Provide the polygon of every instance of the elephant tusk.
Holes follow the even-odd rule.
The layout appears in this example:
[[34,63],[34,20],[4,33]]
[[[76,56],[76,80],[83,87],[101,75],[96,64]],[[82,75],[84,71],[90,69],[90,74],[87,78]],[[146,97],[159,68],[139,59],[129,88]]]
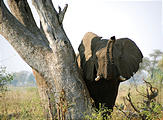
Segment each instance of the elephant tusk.
[[97,76],[95,79],[95,81],[99,81],[100,80],[100,76]]
[[126,81],[126,78],[122,77],[124,76],[119,76],[119,79],[121,82]]

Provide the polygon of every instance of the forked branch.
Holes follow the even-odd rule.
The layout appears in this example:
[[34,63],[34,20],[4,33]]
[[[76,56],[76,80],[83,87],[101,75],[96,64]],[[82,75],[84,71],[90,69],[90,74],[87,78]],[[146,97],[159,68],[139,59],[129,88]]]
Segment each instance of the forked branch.
[[36,70],[40,69],[38,68],[39,66],[30,60],[32,57],[34,61],[38,61],[42,58],[34,57],[39,55],[35,55],[37,54],[46,53],[47,54],[49,50],[47,46],[42,42],[38,41],[39,38],[38,38],[32,33],[23,25],[12,15],[6,7],[3,1],[4,0],[0,0],[0,34],[4,36],[9,42],[16,50],[19,54],[31,67],[36,69]]
[[37,27],[37,26],[34,19],[31,11],[29,6],[27,2],[27,0],[8,0],[8,4],[13,15],[24,25],[30,30],[32,31],[36,29]]
[[65,14],[68,7],[68,5],[67,3],[62,11],[60,5],[59,7],[59,11],[58,16],[59,14],[59,20],[60,24],[62,24],[64,17]]
[[33,16],[30,8],[28,4],[27,0],[8,0],[8,4],[12,13],[17,19],[20,22],[31,32],[37,36],[37,38],[40,38],[36,40],[39,40],[43,42],[41,43],[43,43],[48,47],[50,48],[48,44],[49,44],[48,41],[44,35],[44,34],[41,33],[39,28],[37,26]]
[[47,37],[48,40],[50,44],[55,44],[53,43],[57,40],[62,41],[62,40],[67,42],[68,43],[69,41],[63,29],[63,26],[61,24],[63,20],[66,10],[68,6],[67,4],[63,10],[61,12],[61,9],[60,9],[58,14],[57,12],[53,5],[51,0],[38,0],[40,1],[36,0],[33,0],[33,4],[35,7],[40,17],[41,22],[44,32]]

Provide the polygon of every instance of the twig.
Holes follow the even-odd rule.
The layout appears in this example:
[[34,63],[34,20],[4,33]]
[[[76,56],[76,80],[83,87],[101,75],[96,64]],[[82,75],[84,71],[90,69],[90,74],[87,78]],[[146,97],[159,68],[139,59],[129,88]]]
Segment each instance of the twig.
[[133,108],[137,113],[140,113],[140,111],[136,108],[131,99],[131,96],[129,91],[128,95],[129,96],[125,98],[129,101],[129,102]]
[[116,105],[114,106],[120,111],[129,119],[131,118],[121,109]]

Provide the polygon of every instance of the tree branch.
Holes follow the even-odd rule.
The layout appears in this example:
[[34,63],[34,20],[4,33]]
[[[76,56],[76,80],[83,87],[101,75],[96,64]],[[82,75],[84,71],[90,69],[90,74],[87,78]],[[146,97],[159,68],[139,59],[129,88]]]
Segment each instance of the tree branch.
[[115,105],[116,108],[121,112],[129,119],[131,118],[126,114],[126,112],[125,112],[120,108],[118,107],[120,106]]
[[[4,36],[9,42],[16,50],[19,54],[31,67],[37,69],[35,70],[39,70],[38,62],[37,61],[43,62],[45,61],[40,61],[40,59],[44,59],[39,57],[45,57],[42,55],[38,55],[41,54],[47,54],[49,50],[50,51],[48,47],[42,42],[38,41],[39,38],[36,38],[34,34],[33,34],[24,26],[9,12],[4,3],[3,0],[1,0],[0,3],[0,34]],[[31,59],[34,59],[35,62],[32,62]],[[43,64],[42,62],[41,64]]]
[[147,82],[145,79],[144,81],[146,84],[146,93],[147,91],[146,95],[146,99],[147,97],[149,104],[151,101],[151,100],[155,99],[156,96],[157,98],[158,93],[158,89],[152,86],[150,82]]
[[60,24],[62,24],[64,17],[65,14],[68,7],[68,5],[67,3],[62,11],[59,5],[59,20]]
[[[53,5],[51,0],[45,0],[47,1],[41,0],[33,0],[33,4],[35,7],[40,17],[41,22],[43,27],[44,32],[47,37],[48,40],[51,45],[55,43],[56,39],[57,40],[65,42],[62,44],[64,45],[64,43],[69,43],[70,43],[65,33],[63,28],[60,23],[59,19],[59,15],[55,9]],[[63,17],[65,12],[61,12],[63,13],[61,15],[60,13],[61,19],[62,21],[63,19]],[[66,11],[66,6],[64,10],[65,11]]]
[[131,97],[130,93],[128,93],[128,97],[125,98],[129,101],[129,102],[134,110],[138,113],[140,113],[140,111],[136,108],[131,99]]
[[27,2],[27,0],[8,0],[8,4],[12,13],[19,21],[20,22],[28,28],[29,30],[34,31],[37,27],[37,26],[34,19],[31,11],[29,6]]
[[42,41],[42,43],[46,44],[47,48],[49,45],[49,43],[47,39],[44,35],[44,34],[41,33],[39,28],[37,26],[33,16],[30,8],[28,4],[27,0],[8,0],[8,4],[12,13],[19,21],[20,22],[31,32],[36,35],[39,39],[38,40]]

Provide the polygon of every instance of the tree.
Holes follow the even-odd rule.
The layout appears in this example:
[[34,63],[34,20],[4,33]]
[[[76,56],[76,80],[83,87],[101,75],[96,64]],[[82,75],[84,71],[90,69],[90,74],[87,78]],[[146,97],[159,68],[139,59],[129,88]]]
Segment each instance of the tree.
[[144,56],[143,61],[140,66],[139,71],[140,72],[144,70],[144,71],[149,72],[151,71],[151,62],[149,58],[147,57],[145,57]]
[[153,53],[150,54],[151,59],[152,58],[151,62],[152,64],[151,77],[152,78],[153,78],[154,70],[154,69],[156,66],[158,62],[158,58],[161,57],[162,53],[163,55],[163,52],[159,51],[161,50],[155,49]]
[[161,59],[162,60],[160,60],[158,65],[161,70],[163,71],[163,55]]
[[70,42],[63,28],[62,22],[68,5],[67,4],[63,10],[59,7],[59,12],[57,12],[53,5],[51,0],[32,0],[33,4],[35,7],[40,17],[40,23],[42,27],[38,28],[34,20],[32,13],[28,4],[26,0],[8,0],[8,4],[12,13],[11,14],[4,4],[3,0],[0,0],[0,34],[6,38],[19,54],[33,70],[36,80],[41,98],[45,107],[47,118],[54,119],[56,111],[56,108],[60,109],[59,105],[60,99],[60,93],[64,93],[66,101],[70,105],[67,109],[66,119],[80,119],[85,111],[90,111],[89,107],[90,105],[90,98],[84,83],[78,69],[76,58],[74,51]]

